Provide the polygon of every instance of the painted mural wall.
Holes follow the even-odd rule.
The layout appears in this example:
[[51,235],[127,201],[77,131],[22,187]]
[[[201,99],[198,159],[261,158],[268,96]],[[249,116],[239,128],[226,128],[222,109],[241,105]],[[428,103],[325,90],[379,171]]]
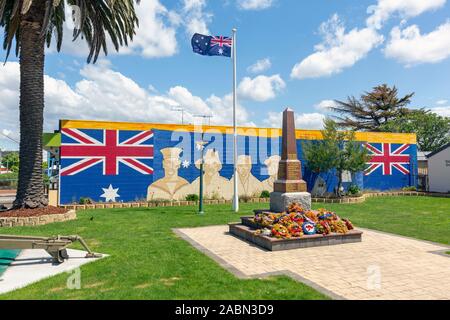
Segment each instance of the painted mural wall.
[[[61,204],[76,202],[82,197],[88,197],[96,201],[137,201],[163,199],[176,200],[184,200],[187,194],[198,194],[199,186],[199,171],[202,148],[204,155],[204,190],[206,198],[221,199],[231,199],[233,190],[233,144],[232,127],[204,127],[200,130],[192,126],[157,124],[101,122],[65,120],[61,122],[61,157],[60,200]],[[358,133],[356,137],[370,152],[372,156],[365,172],[344,175],[344,187],[355,183],[361,188],[377,190],[397,189],[416,184],[417,170],[417,152],[415,134]],[[238,132],[238,155],[237,166],[239,185],[239,195],[244,196],[259,196],[263,190],[271,191],[277,174],[281,143],[281,129],[240,128]],[[321,131],[307,130],[296,130],[299,157],[302,162],[302,173],[310,191],[321,194],[333,191],[338,180],[333,172],[316,174],[308,170],[302,155],[302,145],[306,142],[321,139]],[[197,143],[203,139],[206,143],[203,147]]]

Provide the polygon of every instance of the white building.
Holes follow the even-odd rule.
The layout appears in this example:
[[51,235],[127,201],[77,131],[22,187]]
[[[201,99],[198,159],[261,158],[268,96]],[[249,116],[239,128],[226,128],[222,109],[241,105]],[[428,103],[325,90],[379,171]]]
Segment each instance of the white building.
[[437,150],[427,155],[428,161],[428,179],[429,191],[433,192],[450,193],[450,142]]

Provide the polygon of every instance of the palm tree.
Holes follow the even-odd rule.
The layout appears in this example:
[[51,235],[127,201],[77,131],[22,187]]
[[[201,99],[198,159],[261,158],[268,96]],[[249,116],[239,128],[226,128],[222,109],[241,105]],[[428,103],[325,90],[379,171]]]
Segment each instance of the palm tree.
[[50,46],[53,36],[55,36],[56,48],[60,50],[63,39],[63,25],[65,21],[65,5],[73,6],[78,15],[76,21],[77,25],[73,31],[73,40],[80,38],[86,40],[90,51],[86,62],[96,62],[101,50],[107,55],[107,45],[108,37],[116,50],[133,39],[138,23],[133,0],[0,0],[0,26],[4,28],[4,38],[3,47],[6,51],[6,60],[15,42],[15,54],[19,57],[20,65],[20,152],[19,179],[16,197],[13,208],[35,208],[47,206],[47,201],[44,194],[42,171],[42,146],[44,95],[44,75],[45,45]]

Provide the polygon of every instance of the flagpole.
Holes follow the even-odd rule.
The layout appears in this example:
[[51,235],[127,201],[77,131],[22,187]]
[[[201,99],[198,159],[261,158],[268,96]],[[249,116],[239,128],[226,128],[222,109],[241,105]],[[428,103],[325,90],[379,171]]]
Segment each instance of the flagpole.
[[233,158],[234,159],[233,166],[234,177],[233,181],[234,187],[233,205],[233,209],[236,214],[239,210],[238,185],[237,165],[237,135],[236,116],[237,94],[237,79],[236,75],[237,69],[236,49],[237,45],[236,37],[237,29],[233,27],[232,32],[232,45],[233,53],[232,51],[233,59],[233,153],[234,151]]

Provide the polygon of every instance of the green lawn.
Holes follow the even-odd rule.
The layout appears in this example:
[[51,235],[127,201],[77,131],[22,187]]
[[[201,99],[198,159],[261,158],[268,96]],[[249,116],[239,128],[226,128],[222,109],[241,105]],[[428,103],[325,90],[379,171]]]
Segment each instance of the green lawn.
[[397,234],[441,243],[450,245],[450,198],[420,197],[406,196],[408,197],[388,197],[370,198],[365,202],[361,204],[344,205],[332,204],[322,204],[322,206],[335,211],[341,216],[350,218],[355,225],[363,227]]
[[[85,238],[94,251],[108,253],[110,257],[82,267],[81,278],[82,290],[66,290],[67,274],[63,274],[0,297],[4,299],[327,299],[323,295],[312,289],[287,277],[272,277],[265,279],[241,280],[224,270],[215,262],[192,247],[173,233],[172,228],[201,226],[223,224],[238,220],[228,206],[206,206],[206,215],[197,216],[195,207],[174,207],[130,209],[110,209],[79,212],[78,220],[33,228],[26,227],[0,230],[2,233],[27,234],[34,235],[79,234]],[[364,204],[340,205],[325,205],[343,217],[350,217],[355,225],[450,244],[450,199],[414,197],[369,198]],[[243,204],[241,214],[251,214],[252,210],[262,206],[257,204]]]

